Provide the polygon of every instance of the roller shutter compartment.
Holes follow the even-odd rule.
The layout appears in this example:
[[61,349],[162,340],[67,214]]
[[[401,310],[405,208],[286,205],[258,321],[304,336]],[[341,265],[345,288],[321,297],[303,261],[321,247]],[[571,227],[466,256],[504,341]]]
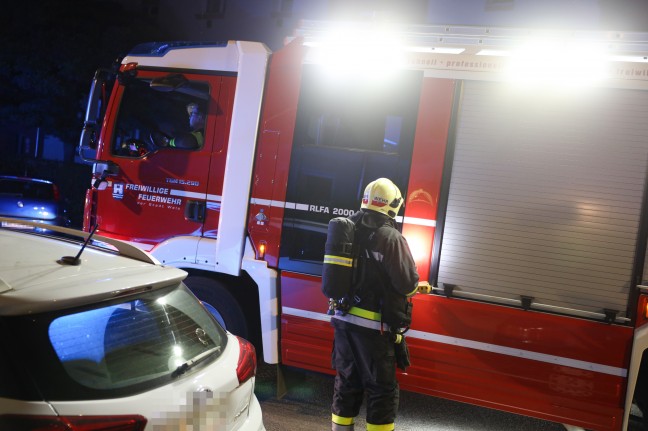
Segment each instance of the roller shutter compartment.
[[522,295],[534,298],[533,307],[596,318],[605,309],[617,310],[622,318],[626,311],[646,173],[648,146],[648,92],[613,89],[590,89],[580,92],[557,92],[514,89],[503,83],[465,82],[457,123],[455,149],[439,265],[439,283],[455,285],[456,294],[505,303],[518,303]]

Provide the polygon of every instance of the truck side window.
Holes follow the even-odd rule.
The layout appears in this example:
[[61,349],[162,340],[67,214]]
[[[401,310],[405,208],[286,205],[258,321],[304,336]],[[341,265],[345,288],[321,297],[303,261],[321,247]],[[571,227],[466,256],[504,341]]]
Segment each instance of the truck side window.
[[207,83],[190,82],[185,86],[169,92],[156,91],[150,87],[150,79],[130,79],[124,86],[119,112],[111,145],[112,153],[117,156],[136,158],[142,157],[161,148],[197,150],[203,147],[204,123],[208,107],[209,87]]
[[288,183],[279,264],[280,268],[311,274],[320,274],[328,222],[333,217],[348,216],[359,209],[361,196],[366,184],[377,178],[389,176],[405,194],[412,151],[422,73],[414,71],[403,71],[390,78],[389,82],[372,82],[363,75],[337,82],[326,82],[315,65],[306,65],[303,70],[302,85],[298,107]]

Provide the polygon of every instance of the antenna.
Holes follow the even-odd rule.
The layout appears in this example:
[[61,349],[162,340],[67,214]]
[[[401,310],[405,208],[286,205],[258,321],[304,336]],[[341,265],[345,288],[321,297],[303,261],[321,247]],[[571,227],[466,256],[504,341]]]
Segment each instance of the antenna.
[[56,262],[62,265],[69,265],[76,266],[81,263],[80,256],[96,231],[99,225],[97,222],[93,228],[79,251],[76,256],[72,257],[73,256],[64,256]]

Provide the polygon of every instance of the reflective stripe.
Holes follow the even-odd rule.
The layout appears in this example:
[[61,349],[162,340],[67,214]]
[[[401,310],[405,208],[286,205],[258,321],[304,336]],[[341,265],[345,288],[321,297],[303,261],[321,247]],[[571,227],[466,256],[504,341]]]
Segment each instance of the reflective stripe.
[[360,317],[378,322],[382,321],[381,320],[381,313],[379,313],[367,310],[357,307],[351,307],[348,312],[350,314]]
[[199,131],[196,131],[191,133],[196,139],[198,146],[198,148],[202,148],[204,143],[204,138],[203,134]]
[[363,327],[380,331],[389,331],[389,326],[383,323],[381,327],[381,323],[377,321],[370,320],[350,314],[343,315],[335,315],[331,318],[340,320]]
[[352,417],[343,417],[333,414],[332,415],[332,419],[331,419],[333,423],[341,425],[353,425],[354,423],[354,418]]
[[[310,204],[306,204],[290,202],[286,202],[277,200],[264,199],[256,197],[251,197],[250,202],[252,204],[269,206],[288,209],[313,212]],[[420,218],[398,216],[394,219],[398,223],[402,223],[406,224],[432,227],[436,227],[436,220]]]
[[[565,366],[620,377],[627,377],[628,369],[598,363],[578,360],[572,358],[507,347],[502,345],[486,343],[463,338],[454,337],[411,329],[407,332],[408,338],[419,339],[424,341],[445,344],[455,347],[479,350],[528,360],[532,360],[554,365]],[[285,306],[281,308],[283,314],[326,322],[330,321],[330,317],[337,318],[361,326],[379,330],[380,328],[378,323],[350,315],[342,316],[329,316],[323,313],[315,312]],[[383,324],[383,331],[389,331],[388,326]]]
[[366,428],[367,431],[393,431],[395,426],[394,423],[377,425],[367,423]]
[[327,264],[331,264],[349,267],[352,267],[352,258],[348,258],[340,256],[329,255],[325,255],[324,258],[323,263]]

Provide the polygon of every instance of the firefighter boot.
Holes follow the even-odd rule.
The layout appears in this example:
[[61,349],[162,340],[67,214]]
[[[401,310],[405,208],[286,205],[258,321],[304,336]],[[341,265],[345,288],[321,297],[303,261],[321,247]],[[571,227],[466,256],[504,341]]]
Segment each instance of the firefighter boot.
[[379,424],[379,425],[367,423],[366,428],[367,431],[392,431],[396,428],[394,423],[388,424]]
[[331,431],[354,431],[354,418],[343,417],[332,414],[332,426]]

